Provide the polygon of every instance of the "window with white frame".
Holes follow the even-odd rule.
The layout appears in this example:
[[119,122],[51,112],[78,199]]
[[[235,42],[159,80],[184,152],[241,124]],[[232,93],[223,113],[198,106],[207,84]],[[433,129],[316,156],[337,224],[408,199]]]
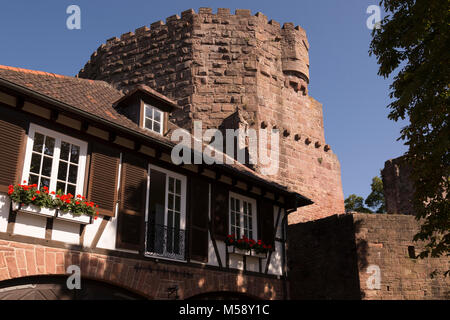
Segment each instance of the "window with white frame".
[[37,184],[39,189],[45,186],[51,191],[60,191],[66,194],[71,193],[72,195],[83,194],[83,189],[86,163],[87,143],[82,141],[49,129],[31,123],[29,130],[23,173],[22,178],[29,184]]
[[181,260],[184,260],[185,244],[185,227],[186,223],[185,219],[186,197],[186,177],[156,166],[150,165],[148,179],[148,200],[146,219],[147,223],[146,248],[146,254]]
[[254,239],[257,235],[256,206],[256,200],[242,196],[234,193],[230,193],[230,234],[234,234],[237,238],[241,238],[245,236],[250,239]]
[[162,134],[163,132],[164,117],[164,113],[160,110],[150,105],[146,104],[145,105],[144,127],[157,133]]

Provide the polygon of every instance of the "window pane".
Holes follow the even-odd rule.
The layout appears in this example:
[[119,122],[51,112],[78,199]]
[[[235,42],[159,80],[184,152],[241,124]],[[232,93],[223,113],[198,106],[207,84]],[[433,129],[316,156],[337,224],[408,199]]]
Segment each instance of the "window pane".
[[33,147],[33,151],[35,151],[41,153],[42,153],[44,141],[44,136],[38,133],[35,133],[34,143]]
[[152,124],[152,120],[148,118],[146,118],[145,121],[145,127],[148,129],[153,130]]
[[252,215],[252,207],[251,203],[248,203],[248,214],[251,215]]
[[71,157],[70,162],[77,164],[78,164],[79,159],[80,147],[78,146],[72,145],[71,152]]
[[52,165],[52,161],[53,159],[49,157],[44,157],[42,165],[42,169],[41,174],[42,175],[49,177],[51,176]]
[[231,212],[231,225],[234,226],[235,224],[235,216],[234,212]]
[[28,182],[29,185],[36,184],[38,184],[39,180],[39,177],[36,175],[30,174]]
[[154,120],[158,122],[161,122],[161,112],[157,110],[155,110],[154,113]]
[[179,196],[175,196],[175,210],[179,212],[180,212],[181,208],[180,210],[181,204],[181,197]]
[[235,209],[235,199],[233,198],[231,198],[231,210],[234,211]]
[[174,198],[173,194],[170,194],[169,192],[168,197],[168,207],[169,209],[173,209],[174,208],[173,203],[174,202]]
[[180,196],[181,192],[181,182],[180,180],[176,180],[176,194],[179,194]]
[[64,182],[57,181],[59,182],[57,182],[56,191],[59,192],[59,191],[65,193],[65,186],[66,186]]
[[175,231],[181,230],[180,229],[180,213],[176,212],[175,211],[174,222],[174,227]]
[[61,148],[60,159],[68,161],[69,160],[70,144],[66,142],[63,141],[61,144]]
[[43,188],[44,186],[48,188],[50,185],[50,179],[45,178],[41,178],[41,183],[40,188]]
[[59,165],[58,174],[58,179],[61,180],[66,181],[67,175],[67,166],[68,166],[66,162],[60,161]]
[[170,230],[173,226],[174,220],[173,222],[174,214],[172,210],[168,210],[167,225],[167,226],[169,229]]
[[152,119],[153,119],[153,107],[149,106],[146,106],[145,111],[145,117]]
[[153,132],[154,131],[159,133],[160,131],[161,133],[161,125],[158,123],[154,122]]
[[53,156],[53,154],[55,143],[55,139],[47,136],[45,140],[45,145],[44,152],[46,155]]
[[32,156],[30,168],[30,172],[32,172],[38,174],[40,173],[41,157],[41,155],[34,153],[33,152]]
[[169,192],[175,193],[174,192],[174,179],[171,177],[169,177]]
[[74,185],[68,184],[67,187],[67,194],[69,194],[69,193],[73,195],[75,195],[76,191],[76,186]]
[[78,165],[72,165],[71,163],[69,170],[68,182],[74,183],[78,182],[77,181]]

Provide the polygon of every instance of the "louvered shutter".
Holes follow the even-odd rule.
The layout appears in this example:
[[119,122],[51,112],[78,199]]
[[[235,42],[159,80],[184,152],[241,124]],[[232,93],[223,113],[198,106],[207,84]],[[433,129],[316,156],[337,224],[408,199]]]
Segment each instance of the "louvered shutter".
[[199,178],[193,177],[190,181],[190,218],[191,222],[190,233],[190,255],[191,259],[204,262],[208,262],[208,234],[209,212],[209,183]]
[[99,214],[113,217],[115,214],[115,206],[117,198],[117,190],[118,172],[120,157],[119,151],[99,143],[94,143],[92,146],[90,161],[88,199],[99,205]]
[[214,184],[212,190],[213,188],[212,199],[212,216],[213,232],[216,240],[224,240],[229,232],[228,228],[229,214],[229,191],[224,185],[220,184]]
[[1,151],[0,162],[0,192],[5,192],[8,190],[8,186],[16,184],[20,182],[22,171],[22,164],[24,160],[24,154],[26,139],[26,133],[25,129],[26,125],[25,121],[19,121],[20,118],[14,119],[11,116],[11,111],[7,111],[2,108],[0,113],[1,117],[0,124],[0,147]]
[[119,202],[118,231],[118,237],[117,246],[120,248],[135,250],[143,249],[143,236],[147,183],[147,163],[145,159],[130,155],[124,153],[122,161],[122,169]]
[[273,205],[269,200],[265,199],[260,199],[258,202],[258,238],[262,240],[266,245],[272,245],[272,248],[274,248],[274,209]]

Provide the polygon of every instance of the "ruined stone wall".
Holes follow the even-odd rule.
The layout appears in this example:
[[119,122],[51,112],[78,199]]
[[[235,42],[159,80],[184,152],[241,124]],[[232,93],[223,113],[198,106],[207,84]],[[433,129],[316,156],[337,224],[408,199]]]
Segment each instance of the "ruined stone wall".
[[[344,204],[339,161],[325,141],[324,135],[322,105],[308,95],[309,71],[309,44],[304,30],[288,22],[282,26],[259,12],[253,16],[249,10],[236,10],[235,14],[231,14],[229,9],[220,9],[214,14],[210,8],[200,8],[197,14],[192,9],[166,19],[166,23],[153,23],[150,28],[144,27],[110,40],[96,51],[79,75],[80,77],[108,81],[120,89],[129,90],[138,84],[146,84],[176,101],[184,109],[172,116],[172,122],[191,130],[193,120],[202,120],[205,129],[223,127],[223,121],[238,109],[249,128],[279,129],[280,136],[279,172],[273,178],[279,182],[290,187],[313,200],[315,204],[302,209],[296,214],[290,214],[290,223],[306,221],[344,212]],[[260,166],[255,167],[260,172]]]
[[[450,299],[450,279],[442,277],[442,273],[450,268],[448,257],[436,258],[418,259],[414,257],[421,252],[424,244],[411,241],[419,229],[419,225],[413,216],[407,215],[354,213],[349,215],[333,216],[312,222],[290,225],[288,232],[288,258],[291,298],[296,299],[402,299],[408,300],[417,299]],[[380,285],[376,286],[370,278],[379,267]],[[433,278],[431,273],[435,270],[441,273]]]
[[383,188],[386,204],[386,209],[388,213],[403,214],[407,214],[414,215],[415,213],[413,207],[412,200],[414,189],[412,181],[410,180],[411,168],[405,161],[403,157],[389,160],[385,162],[385,166],[381,173],[383,182]]

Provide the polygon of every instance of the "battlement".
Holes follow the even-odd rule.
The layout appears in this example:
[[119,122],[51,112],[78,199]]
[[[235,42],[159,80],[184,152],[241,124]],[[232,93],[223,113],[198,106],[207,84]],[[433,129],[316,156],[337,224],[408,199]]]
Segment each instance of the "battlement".
[[[211,25],[222,25],[226,31],[228,25],[231,30],[233,25],[247,25],[254,34],[257,40],[262,41],[265,45],[269,42],[280,42],[283,54],[283,70],[294,75],[296,74],[309,84],[309,45],[306,34],[304,29],[289,22],[282,25],[278,22],[273,20],[268,20],[267,16],[260,12],[252,16],[251,11],[246,9],[236,9],[235,14],[231,14],[230,9],[223,8],[219,8],[214,15],[212,8],[200,8],[197,14],[194,9],[189,9],[181,12],[181,16],[176,14],[166,18],[165,22],[161,20],[152,23],[148,26],[143,26],[132,31],[123,34],[119,37],[113,37],[109,39],[103,44],[92,54],[90,59],[80,73],[83,74],[85,69],[99,56],[107,51],[112,47],[117,45],[124,46],[128,43],[154,38],[157,41],[161,34],[170,31],[168,30],[182,29],[188,26]],[[202,34],[193,33],[199,37]]]

